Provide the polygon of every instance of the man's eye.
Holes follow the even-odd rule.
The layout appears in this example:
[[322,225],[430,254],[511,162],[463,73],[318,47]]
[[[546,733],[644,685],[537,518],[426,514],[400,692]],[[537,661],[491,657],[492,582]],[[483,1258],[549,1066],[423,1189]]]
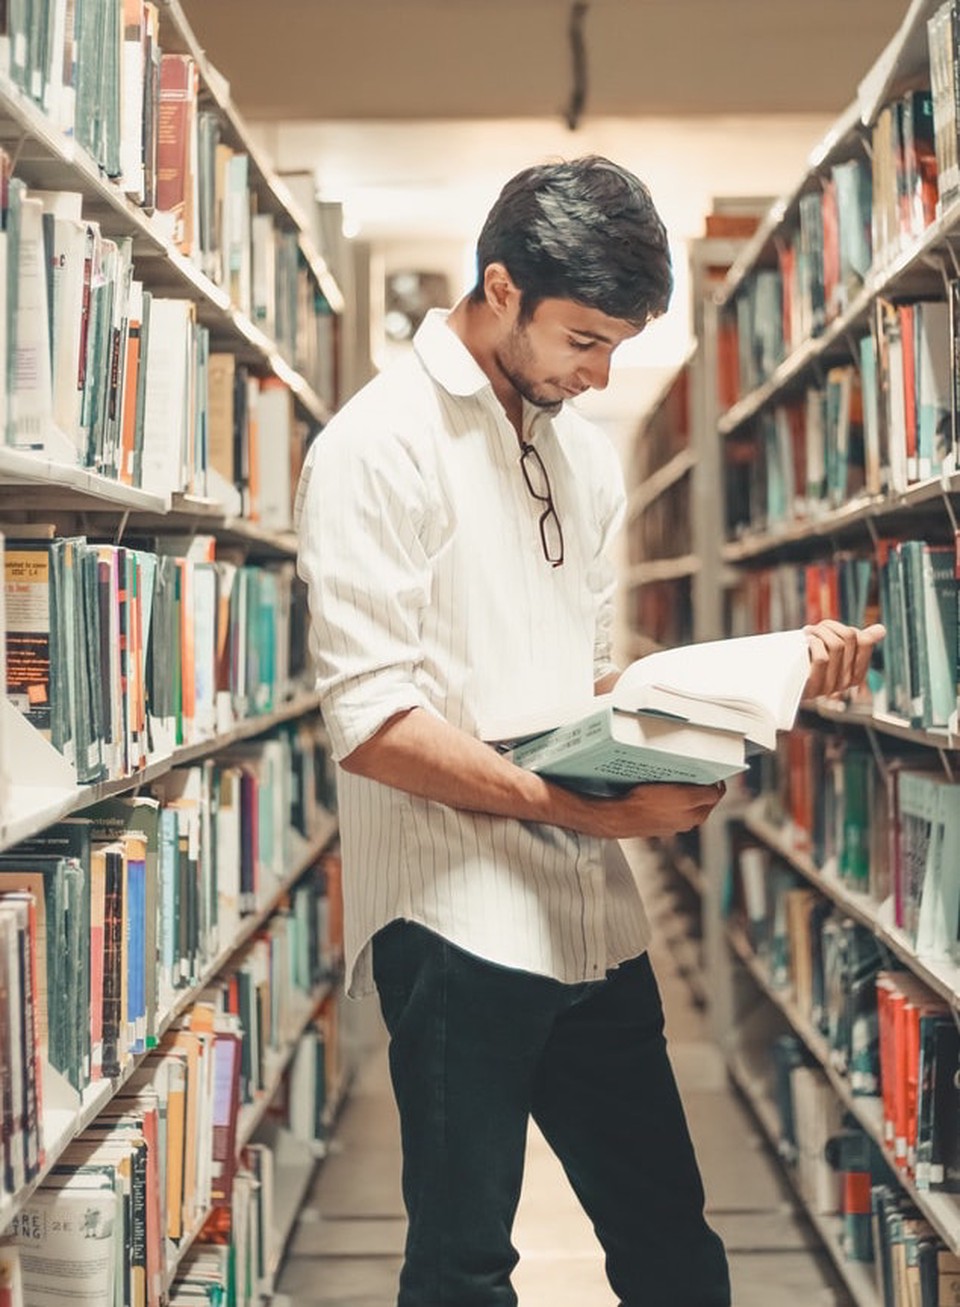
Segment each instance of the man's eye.
[[579,350],[590,350],[593,346],[594,342],[590,341],[585,342],[572,339],[568,340],[572,348]]

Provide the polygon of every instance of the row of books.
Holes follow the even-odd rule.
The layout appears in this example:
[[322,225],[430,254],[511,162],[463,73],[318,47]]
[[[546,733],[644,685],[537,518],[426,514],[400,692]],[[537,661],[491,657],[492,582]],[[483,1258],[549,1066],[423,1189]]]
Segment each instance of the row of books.
[[811,1209],[821,1217],[840,1216],[839,1246],[846,1260],[871,1265],[879,1302],[885,1307],[939,1307],[955,1301],[960,1289],[960,1261],[893,1179],[887,1158],[853,1118],[844,1112],[826,1075],[811,1062],[800,1040],[794,1035],[782,1035],[774,1043],[781,1150],[793,1173],[798,1188]]
[[0,236],[0,419],[11,447],[40,452],[167,498],[183,491],[222,500],[227,509],[279,530],[291,526],[292,489],[310,430],[295,420],[291,391],[277,378],[261,380],[231,355],[211,349],[208,329],[197,322],[194,302],[155,295],[134,274],[132,237],[106,238],[97,223],[83,217],[80,193],[29,191],[18,178],[9,178],[9,155],[0,157],[3,232]]
[[[41,1095],[45,1076],[56,1074],[79,1093],[92,1081],[116,1076],[154,1045],[183,994],[196,986],[237,935],[246,916],[263,910],[283,884],[304,841],[314,837],[330,798],[325,747],[313,728],[305,722],[200,766],[174,770],[156,783],[153,794],[107,800],[80,817],[62,821],[2,856],[0,888],[10,899],[3,912],[2,1068],[20,1070],[2,1077],[3,1093],[18,1097],[6,1113],[4,1188],[14,1194],[36,1169],[43,1151]],[[342,924],[337,866],[323,867],[311,896],[296,898],[296,951],[290,962],[290,976],[332,970],[338,962]]]
[[758,631],[794,629],[832,617],[851,625],[862,626],[881,619],[875,557],[853,550],[841,551],[827,557],[805,562],[791,562],[741,571],[728,591],[725,609],[726,628],[732,636],[746,635]]
[[792,846],[851,889],[887,906],[893,923],[903,932],[905,942],[921,960],[935,962],[960,961],[957,920],[960,903],[960,782],[948,780],[937,758],[922,750],[884,759],[882,771],[872,750],[851,740],[800,727],[782,741],[776,760],[762,764],[776,768],[776,789],[765,794],[765,808],[772,823],[788,831]]
[[940,200],[935,146],[935,105],[929,90],[912,90],[884,107],[873,126],[869,162],[858,155],[832,165],[825,175],[799,196],[793,225],[778,233],[776,265],[759,267],[745,279],[723,324],[725,341],[719,357],[721,395],[746,394],[760,386],[786,357],[808,339],[821,335],[829,323],[848,310],[874,267],[882,267],[920,238],[937,216]]
[[[273,1210],[277,1179],[269,1143],[238,1143],[241,1114],[243,1032],[237,1017],[201,1000],[169,1034],[95,1122],[77,1139],[16,1216],[11,1229],[25,1304],[40,1304],[66,1295],[85,1307],[156,1307],[163,1301],[190,1301],[193,1288],[205,1284],[205,1300],[254,1304],[268,1285],[276,1254]],[[305,1146],[323,1138],[323,1134],[298,1133],[316,1104],[302,1101],[303,1087],[291,1070],[277,1114],[286,1130]],[[309,1043],[335,1038],[334,996],[326,997]],[[191,1251],[180,1266],[180,1250],[189,1246]],[[302,993],[300,1007],[311,1002],[309,991]]]
[[637,485],[662,467],[690,444],[690,367],[686,364],[680,368],[662,396],[643,420],[639,437],[632,447],[629,474],[631,483]]
[[690,643],[693,638],[692,596],[690,578],[686,577],[672,582],[656,582],[632,589],[626,601],[631,615],[630,629],[655,645],[674,646]]
[[825,1041],[830,1063],[847,1078],[853,1096],[881,1099],[884,1147],[892,1170],[905,1172],[921,1191],[960,1192],[960,1101],[956,1070],[960,1068],[960,1032],[947,1005],[908,971],[887,971],[882,951],[869,929],[849,919],[791,869],[757,848],[746,847],[739,854],[734,904],[758,957],[763,958],[772,987],[789,993],[798,1009]]
[[[229,295],[232,304],[275,342],[282,356],[305,377],[332,406],[336,401],[333,361],[334,339],[331,308],[309,271],[300,250],[298,233],[292,225],[280,226],[271,212],[257,212],[256,192],[250,187],[250,160],[246,153],[232,149],[222,138],[221,117],[216,111],[202,108],[198,67],[190,54],[163,53],[159,64],[159,103],[146,106],[157,125],[143,132],[146,141],[159,132],[155,210],[168,218],[168,235],[174,245]],[[119,184],[141,203],[137,176],[132,191],[124,173]],[[143,0],[126,0],[137,11]],[[134,24],[128,24],[128,39],[134,35]]]
[[290,562],[253,567],[209,537],[151,539],[144,548],[91,543],[84,537],[52,537],[52,526],[42,531],[50,539],[7,539],[4,544],[6,691],[10,700],[74,767],[81,783],[127,776],[180,745],[212,738],[243,718],[272,711],[289,698],[305,676],[305,594]]
[[331,389],[333,340],[329,306],[309,273],[291,219],[282,225],[271,212],[259,212],[247,154],[222,140],[221,113],[204,105],[198,67],[190,54],[160,50],[160,6],[147,0],[98,0],[78,8],[64,0],[23,0],[0,19],[0,61],[13,82],[68,136],[73,136],[100,168],[132,200],[158,216],[157,225],[178,249],[227,292],[233,304],[275,341],[282,355],[317,389]]
[[865,688],[850,697],[858,705],[922,729],[948,728],[955,723],[960,697],[960,590],[954,546],[918,540],[883,539],[873,553],[842,552],[830,560],[784,564],[750,573],[727,596],[727,612],[734,635],[750,630],[789,629],[833,617],[857,627],[878,619],[886,625],[887,637],[877,651]]
[[858,340],[859,367],[849,364],[829,367],[822,386],[808,386],[804,393],[761,412],[750,428],[729,442],[726,457],[728,535],[767,530],[822,514],[859,496],[903,492],[911,485],[955,471],[954,409],[957,386],[956,312],[957,284],[950,283],[951,300],[895,304],[881,298],[875,302],[874,331]]
[[946,1002],[927,989],[911,972],[886,970],[884,957],[872,932],[847,917],[782,862],[771,860],[765,850],[746,848],[739,853],[735,904],[753,946],[766,965],[771,985],[789,994],[797,1009],[825,1041],[831,1065],[846,1077],[853,1096],[880,1099],[884,1153],[892,1170],[909,1176],[919,1191],[960,1192],[960,1091],[956,1082],[960,1061],[960,1033]]

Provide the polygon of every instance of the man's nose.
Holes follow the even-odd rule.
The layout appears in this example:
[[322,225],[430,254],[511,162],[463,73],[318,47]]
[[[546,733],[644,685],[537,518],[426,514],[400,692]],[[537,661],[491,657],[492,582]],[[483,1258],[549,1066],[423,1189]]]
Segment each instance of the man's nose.
[[596,390],[603,390],[608,386],[611,361],[609,356],[602,356],[583,364],[578,371],[578,378],[582,383]]

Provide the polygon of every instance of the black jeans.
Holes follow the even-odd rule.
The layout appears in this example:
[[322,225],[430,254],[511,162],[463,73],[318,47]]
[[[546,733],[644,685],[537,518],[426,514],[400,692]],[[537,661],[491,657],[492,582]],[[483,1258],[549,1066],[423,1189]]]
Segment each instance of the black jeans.
[[510,1236],[520,1194],[528,1118],[532,1116],[560,1161],[605,1250],[607,1278],[624,1307],[730,1307],[729,1279],[723,1245],[704,1220],[702,1183],[666,1049],[659,992],[647,955],[621,965],[599,982],[572,985],[484,962],[415,923],[397,921],[376,934],[373,949],[374,974],[390,1038],[390,1069],[400,1116],[408,1232],[397,1307],[515,1307],[517,1298],[509,1279],[518,1257]]

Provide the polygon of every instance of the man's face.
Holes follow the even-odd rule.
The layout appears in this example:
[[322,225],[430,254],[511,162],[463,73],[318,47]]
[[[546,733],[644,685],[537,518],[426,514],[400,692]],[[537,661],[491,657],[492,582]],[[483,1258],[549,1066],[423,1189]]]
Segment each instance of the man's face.
[[530,403],[539,407],[549,407],[592,388],[604,389],[608,382],[612,354],[617,345],[639,333],[634,324],[608,316],[599,310],[585,307],[573,301],[553,298],[541,301],[528,321],[521,323],[517,314],[507,325],[495,354],[497,365],[518,392]]

